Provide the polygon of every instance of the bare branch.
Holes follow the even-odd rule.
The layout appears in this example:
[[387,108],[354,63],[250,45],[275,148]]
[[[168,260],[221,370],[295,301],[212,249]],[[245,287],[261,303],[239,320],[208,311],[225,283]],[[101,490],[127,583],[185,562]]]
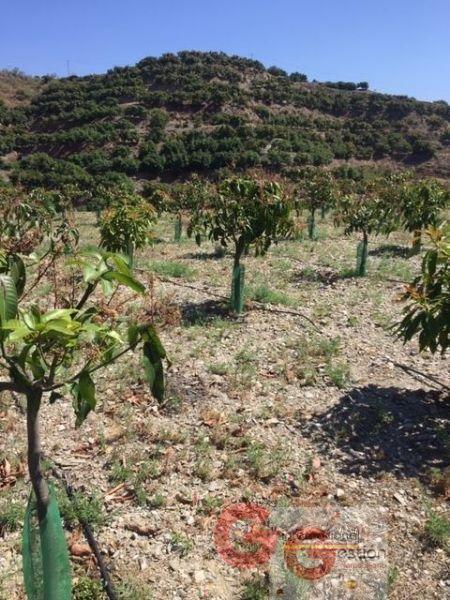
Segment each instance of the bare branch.
[[98,281],[96,281],[96,282],[88,284],[84,293],[75,308],[79,311],[84,305],[90,296],[94,291],[97,285]]
[[52,391],[60,388],[68,384],[75,382],[81,374],[82,372],[87,370],[88,373],[91,374],[107,366],[131,350],[134,350],[139,343],[140,339],[139,341],[135,343],[128,346],[118,353],[113,356],[109,359],[102,362],[90,369],[87,368],[88,363],[75,375],[69,379],[64,382],[43,388],[44,392]]

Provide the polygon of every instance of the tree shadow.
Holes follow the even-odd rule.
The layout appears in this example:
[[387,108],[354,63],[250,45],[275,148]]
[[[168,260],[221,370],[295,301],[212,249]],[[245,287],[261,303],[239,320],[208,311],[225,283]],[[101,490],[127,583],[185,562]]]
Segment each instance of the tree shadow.
[[394,244],[390,244],[375,248],[369,251],[369,255],[374,256],[384,256],[384,255],[392,257],[409,258],[411,255],[411,249],[401,246]]
[[208,390],[205,385],[198,376],[186,375],[180,372],[174,373],[171,372],[167,379],[166,400],[164,404],[159,410],[167,414],[179,412],[187,405],[197,405],[208,399]]
[[291,281],[295,283],[305,282],[314,283],[320,283],[326,285],[331,285],[340,280],[348,279],[357,277],[355,269],[349,268],[338,271],[330,267],[322,267],[307,267],[297,272],[292,276]]
[[200,303],[194,303],[188,302],[181,305],[180,307],[183,325],[206,325],[215,321],[218,319],[224,320],[235,321],[235,317],[230,310],[228,302],[225,300],[208,300]]
[[184,254],[181,258],[187,259],[202,260],[204,261],[209,260],[221,260],[227,253],[214,251],[210,253],[206,252],[191,252]]
[[441,398],[441,393],[437,391],[408,390],[391,387],[385,388],[369,385],[361,388],[355,388],[343,396],[338,403],[317,417],[300,423],[300,433],[312,439],[328,452],[339,459],[341,472],[348,474],[354,473],[369,477],[385,472],[391,472],[400,477],[416,477],[428,483],[431,468],[443,468],[450,463],[450,404]]

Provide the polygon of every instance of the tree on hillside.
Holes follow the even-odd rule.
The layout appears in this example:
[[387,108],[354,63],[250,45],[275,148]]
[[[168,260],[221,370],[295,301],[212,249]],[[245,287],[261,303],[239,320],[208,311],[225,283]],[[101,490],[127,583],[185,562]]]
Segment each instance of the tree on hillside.
[[291,202],[284,194],[280,185],[276,182],[251,179],[234,178],[225,180],[220,184],[217,193],[213,193],[201,204],[196,205],[188,229],[188,235],[195,235],[198,243],[205,232],[210,240],[219,241],[223,247],[232,246],[234,255],[231,300],[231,308],[239,314],[243,309],[244,267],[241,262],[243,256],[249,251],[250,247],[254,247],[256,256],[265,254],[272,243],[292,231],[293,223],[291,216]]

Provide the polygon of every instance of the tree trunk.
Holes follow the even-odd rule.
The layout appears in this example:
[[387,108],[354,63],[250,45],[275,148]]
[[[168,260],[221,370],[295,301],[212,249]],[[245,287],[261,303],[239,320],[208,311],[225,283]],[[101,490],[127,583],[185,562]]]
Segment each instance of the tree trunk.
[[233,267],[231,293],[231,297],[230,301],[231,309],[237,313],[242,313],[244,302],[244,279],[245,271],[244,266],[240,264],[240,262],[242,255],[245,251],[245,242],[241,239],[236,244]]
[[181,214],[178,214],[176,218],[174,230],[174,241],[178,243],[181,239],[182,235],[182,219]]
[[315,239],[316,235],[315,218],[315,210],[311,210],[310,215],[308,219],[308,229],[309,239],[311,240]]
[[357,275],[362,277],[366,275],[367,269],[368,242],[368,237],[367,232],[363,231],[363,240],[358,244],[357,251],[357,270],[356,268]]
[[133,268],[134,258],[134,244],[132,240],[128,238],[127,243],[127,255],[129,256],[130,262],[130,267]]
[[234,262],[234,266],[235,268],[240,266],[240,261],[242,256],[245,252],[246,247],[245,242],[241,237],[236,243],[235,247]]
[[46,482],[42,475],[40,462],[41,456],[41,451],[39,427],[39,411],[41,402],[42,394],[41,390],[34,390],[27,393],[27,425],[28,447],[28,468],[31,482],[36,498],[37,510],[40,523],[45,517],[49,501],[49,490]]
[[422,231],[420,229],[413,231],[412,248],[412,252],[413,254],[417,254],[420,252],[422,243]]

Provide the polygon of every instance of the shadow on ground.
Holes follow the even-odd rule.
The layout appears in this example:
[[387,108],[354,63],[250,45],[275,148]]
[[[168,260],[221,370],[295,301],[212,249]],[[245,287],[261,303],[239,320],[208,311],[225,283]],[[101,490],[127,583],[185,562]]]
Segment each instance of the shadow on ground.
[[329,267],[307,267],[295,273],[292,278],[292,282],[300,283],[301,282],[320,283],[326,285],[331,285],[340,280],[357,277],[354,269],[349,268],[338,271]]
[[211,252],[191,252],[183,254],[180,258],[186,259],[201,260],[205,261],[208,260],[221,260],[226,254],[226,252],[220,251],[221,252],[215,251]]
[[202,381],[196,376],[189,374],[185,375],[179,372],[175,373],[171,372],[167,379],[166,399],[164,404],[160,409],[164,414],[178,413],[185,405],[194,405],[199,404],[207,400],[209,396],[209,392]]
[[354,473],[370,477],[386,472],[391,472],[400,477],[415,477],[428,482],[431,469],[444,467],[450,463],[450,403],[445,401],[439,391],[407,390],[392,387],[386,388],[370,385],[365,387],[353,389],[342,397],[339,402],[327,411],[299,424],[301,434],[311,438],[329,453],[340,460],[340,471],[347,474]]
[[409,258],[411,255],[411,249],[406,247],[393,244],[389,244],[391,245],[386,245],[377,247],[373,249],[369,250],[369,255],[374,256],[383,256],[405,258]]
[[223,300],[209,300],[199,303],[193,303],[189,302],[185,303],[180,306],[183,325],[203,325],[213,322],[218,319],[225,320],[235,321],[236,319],[231,312],[228,303],[225,299]]

